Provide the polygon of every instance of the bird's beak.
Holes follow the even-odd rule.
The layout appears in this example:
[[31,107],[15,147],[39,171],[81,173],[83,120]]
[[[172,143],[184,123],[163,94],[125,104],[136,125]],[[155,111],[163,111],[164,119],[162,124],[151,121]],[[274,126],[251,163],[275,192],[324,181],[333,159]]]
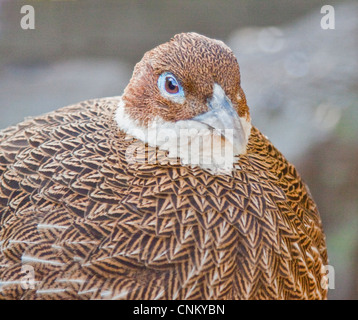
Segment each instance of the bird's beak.
[[203,123],[207,125],[220,134],[233,145],[234,150],[234,154],[242,153],[243,145],[246,150],[247,138],[244,128],[238,115],[231,102],[220,85],[216,84],[215,83],[212,98],[208,102],[209,111],[193,118],[193,120]]

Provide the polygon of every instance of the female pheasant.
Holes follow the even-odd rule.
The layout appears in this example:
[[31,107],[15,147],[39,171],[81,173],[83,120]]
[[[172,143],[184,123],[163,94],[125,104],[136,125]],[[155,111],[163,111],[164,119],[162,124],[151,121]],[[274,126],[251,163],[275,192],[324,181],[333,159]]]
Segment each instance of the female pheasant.
[[0,297],[6,299],[325,299],[326,295],[324,267],[327,263],[325,237],[317,208],[306,186],[295,169],[258,129],[252,126],[244,93],[240,86],[239,66],[233,53],[224,43],[195,33],[183,33],[148,52],[136,66],[132,77],[122,96],[85,101],[23,122],[0,132]]

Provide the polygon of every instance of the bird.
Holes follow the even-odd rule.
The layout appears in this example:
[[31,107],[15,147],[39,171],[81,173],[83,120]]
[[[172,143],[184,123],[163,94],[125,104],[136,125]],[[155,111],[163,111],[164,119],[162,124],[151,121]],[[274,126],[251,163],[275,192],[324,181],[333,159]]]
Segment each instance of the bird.
[[325,267],[328,263],[326,239],[319,211],[307,186],[295,168],[257,127],[252,124],[248,105],[241,83],[240,69],[236,56],[224,42],[193,32],[175,34],[170,40],[145,53],[142,59],[135,65],[132,77],[122,95],[83,101],[24,121],[0,131],[0,299],[45,300],[69,299],[74,300],[250,300],[327,299],[327,292]]

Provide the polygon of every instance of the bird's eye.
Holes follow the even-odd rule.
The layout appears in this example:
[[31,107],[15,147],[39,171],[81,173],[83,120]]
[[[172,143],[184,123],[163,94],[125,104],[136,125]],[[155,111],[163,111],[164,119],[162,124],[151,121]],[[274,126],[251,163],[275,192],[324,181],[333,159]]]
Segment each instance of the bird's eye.
[[176,80],[173,76],[169,75],[165,77],[165,89],[168,93],[173,94],[174,94],[179,92],[179,86]]
[[171,99],[175,99],[176,102],[177,100],[178,99],[183,99],[179,97],[184,97],[184,92],[182,87],[179,82],[173,74],[168,72],[164,72],[159,76],[158,81],[158,86],[163,96],[167,97]]

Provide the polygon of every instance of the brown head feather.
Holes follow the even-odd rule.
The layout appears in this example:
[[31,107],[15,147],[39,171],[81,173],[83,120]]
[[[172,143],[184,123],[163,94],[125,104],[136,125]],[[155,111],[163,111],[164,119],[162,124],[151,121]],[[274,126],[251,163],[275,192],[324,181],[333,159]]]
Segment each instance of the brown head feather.
[[[189,119],[208,111],[207,100],[212,96],[214,83],[219,84],[223,89],[232,102],[240,117],[249,115],[244,93],[240,86],[240,74],[238,62],[230,48],[220,41],[211,39],[196,33],[183,33],[175,36],[168,42],[158,46],[145,54],[143,58],[135,67],[132,78],[123,95],[127,113],[134,119],[138,120],[140,124],[146,125],[151,120],[159,116],[165,121],[172,122]],[[157,86],[158,77],[165,71],[175,74],[184,90],[186,98],[184,104],[179,104],[162,97]]]

